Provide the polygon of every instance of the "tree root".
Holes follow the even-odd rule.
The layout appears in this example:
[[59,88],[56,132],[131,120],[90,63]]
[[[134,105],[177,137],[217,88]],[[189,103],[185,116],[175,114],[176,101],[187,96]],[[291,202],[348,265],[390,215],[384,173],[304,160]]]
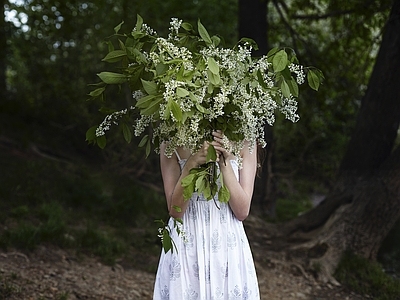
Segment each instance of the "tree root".
[[4,253],[0,255],[6,258],[8,258],[10,256],[17,256],[21,257],[25,259],[27,263],[30,263],[30,261],[28,257],[24,254],[19,252],[12,252],[8,253]]
[[322,234],[310,241],[298,245],[292,246],[288,251],[297,257],[300,252],[300,258],[303,262],[315,275],[318,281],[325,283],[329,283],[336,286],[342,285],[335,279],[333,275],[340,260],[343,252],[345,249],[345,244],[339,239],[337,237],[340,233],[342,228],[339,226],[334,230],[329,232],[329,234]]
[[313,284],[316,284],[316,282],[313,276],[310,275],[304,268],[301,263],[293,261],[284,261],[271,258],[268,258],[269,262],[276,265],[280,265],[289,270],[292,268],[290,267],[294,267],[299,270],[301,274],[305,279],[309,281]]

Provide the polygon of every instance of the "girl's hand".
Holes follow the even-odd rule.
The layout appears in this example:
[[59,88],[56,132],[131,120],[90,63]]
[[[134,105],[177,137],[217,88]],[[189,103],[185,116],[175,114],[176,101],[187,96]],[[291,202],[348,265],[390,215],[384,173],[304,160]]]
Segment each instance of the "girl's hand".
[[234,155],[227,150],[225,146],[228,146],[223,144],[227,142],[227,140],[224,135],[220,130],[216,130],[218,131],[213,131],[212,136],[213,134],[213,142],[211,143],[214,147],[216,151],[219,158],[218,160],[220,164],[226,162],[224,161],[229,160],[234,159]]
[[196,168],[203,164],[207,163],[206,159],[209,145],[210,145],[210,143],[205,141],[200,149],[195,153],[190,156],[187,161],[187,164],[189,164],[190,168]]

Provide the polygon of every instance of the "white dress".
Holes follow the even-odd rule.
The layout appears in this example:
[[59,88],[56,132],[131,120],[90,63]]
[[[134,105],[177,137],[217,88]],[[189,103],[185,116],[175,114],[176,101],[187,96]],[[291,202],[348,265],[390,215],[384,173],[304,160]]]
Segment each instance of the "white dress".
[[[178,236],[174,229],[171,235],[177,249],[166,253],[162,250],[155,282],[153,300],[215,300],[219,299],[226,300],[237,299],[256,300],[260,299],[256,272],[250,247],[242,222],[235,217],[228,204],[212,200],[208,201],[201,195],[199,196],[195,193],[190,200],[188,207],[182,218],[185,238]],[[232,159],[231,164],[238,179],[238,163]],[[179,163],[182,168],[185,163],[178,155]],[[173,218],[168,221],[170,226],[173,229]]]

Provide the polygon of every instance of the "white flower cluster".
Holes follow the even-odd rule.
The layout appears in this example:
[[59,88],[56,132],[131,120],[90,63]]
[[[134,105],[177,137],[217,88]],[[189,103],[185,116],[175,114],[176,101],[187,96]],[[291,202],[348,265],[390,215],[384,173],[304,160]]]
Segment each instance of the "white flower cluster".
[[[236,139],[230,143],[224,141],[228,150],[238,157],[244,141],[248,141],[252,150],[258,142],[263,148],[266,144],[264,137],[264,128],[266,124],[273,125],[275,121],[275,111],[280,111],[288,119],[295,122],[300,118],[297,114],[297,102],[293,96],[281,91],[270,61],[266,56],[256,59],[251,58],[252,46],[246,43],[230,49],[210,45],[198,47],[185,47],[180,43],[182,36],[178,34],[183,21],[172,17],[170,24],[168,39],[156,36],[154,31],[145,24],[140,28],[142,32],[156,37],[149,53],[140,50],[147,59],[145,70],[151,79],[151,83],[155,86],[157,95],[148,95],[143,91],[136,91],[131,94],[135,101],[148,96],[158,102],[156,111],[150,109],[151,113],[140,114],[133,127],[135,136],[140,136],[148,127],[152,126],[152,140],[156,145],[156,151],[159,152],[158,143],[168,141],[165,154],[170,157],[177,147],[183,147],[195,152],[201,145],[203,141],[210,138],[212,130],[223,129]],[[119,117],[127,112],[123,110],[107,116],[96,131],[97,136],[104,135],[112,123],[116,124]],[[305,82],[305,73],[302,65],[291,63],[287,66],[293,75],[298,85]],[[198,49],[193,54],[189,49]]]
[[305,73],[303,69],[303,66],[291,63],[288,67],[290,71],[291,72],[296,74],[296,80],[299,85],[303,84],[305,80]]
[[[97,137],[103,136],[110,128],[112,124],[117,125],[118,125],[118,121],[122,116],[127,114],[128,110],[129,109],[125,109],[118,111],[114,112],[111,114],[107,115],[100,125],[98,127],[95,133]],[[130,108],[133,109],[133,107]]]
[[176,59],[182,59],[185,69],[189,70],[193,70],[194,66],[192,64],[192,54],[187,48],[183,47],[178,47],[174,45],[172,41],[160,37],[156,39],[157,49],[158,51],[151,52],[149,56],[152,61],[154,65],[156,65],[163,61],[167,62]]
[[290,99],[286,98],[283,98],[282,103],[279,107],[280,112],[284,114],[286,118],[293,122],[297,122],[299,120],[299,116],[296,112],[297,110],[297,101],[292,98],[294,97],[290,97]]
[[177,36],[182,23],[182,20],[180,20],[176,18],[171,18],[171,22],[170,23],[171,27],[169,28],[170,32],[168,38],[170,40],[177,40],[179,39],[178,36]]
[[[140,31],[141,31],[146,34],[155,36],[156,34],[157,36],[157,32],[151,28],[151,27],[146,24],[142,24]],[[138,30],[137,29],[136,26],[133,30],[134,31]]]

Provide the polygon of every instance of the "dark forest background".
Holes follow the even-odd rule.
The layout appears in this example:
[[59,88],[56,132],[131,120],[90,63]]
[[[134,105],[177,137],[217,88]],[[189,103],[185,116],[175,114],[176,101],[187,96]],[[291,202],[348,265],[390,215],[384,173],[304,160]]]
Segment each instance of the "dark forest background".
[[[265,149],[262,171],[257,179],[251,213],[263,219],[277,238],[283,239],[325,227],[313,236],[314,246],[326,245],[341,254],[349,250],[369,260],[379,259],[388,274],[397,273],[400,262],[400,230],[396,222],[400,214],[399,174],[397,161],[399,140],[397,136],[400,117],[399,71],[400,7],[399,1],[282,0],[248,1],[225,0],[181,1],[133,1],[123,0],[87,1],[73,0],[61,1],[51,0],[11,1],[1,0],[4,17],[0,21],[0,158],[0,244],[4,249],[15,248],[31,250],[40,244],[50,244],[96,254],[109,263],[133,248],[158,253],[160,248],[155,219],[167,219],[157,155],[153,153],[145,160],[145,149],[137,147],[138,139],[127,144],[118,130],[111,131],[106,148],[102,150],[85,142],[86,129],[101,122],[104,115],[98,112],[99,104],[89,100],[90,84],[98,82],[97,73],[111,67],[100,60],[108,53],[105,38],[114,33],[113,27],[124,20],[123,31],[128,32],[135,25],[137,13],[162,36],[168,34],[170,17],[177,17],[195,25],[199,17],[210,33],[223,35],[227,46],[233,46],[241,36],[253,37],[260,46],[259,56],[273,47],[293,47],[302,64],[315,66],[323,71],[326,79],[318,92],[305,88],[300,92],[299,109],[300,121],[294,124],[278,117],[275,127],[266,129],[269,146]],[[342,233],[344,247],[340,247],[326,239],[326,223],[333,218],[348,227]],[[339,261],[323,255],[318,260],[328,266],[322,277],[330,279]],[[354,239],[366,230],[372,239],[379,235],[378,245]],[[382,231],[376,233],[362,225],[368,218]],[[348,221],[351,213],[360,226]],[[386,207],[390,212],[378,212],[380,208]],[[285,224],[278,233],[276,224]],[[338,208],[346,206],[347,213]]]

